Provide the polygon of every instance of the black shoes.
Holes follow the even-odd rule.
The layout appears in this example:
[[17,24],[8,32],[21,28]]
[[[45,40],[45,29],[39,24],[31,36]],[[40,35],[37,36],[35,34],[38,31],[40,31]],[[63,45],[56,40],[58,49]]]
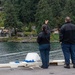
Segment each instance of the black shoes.
[[[70,65],[65,65],[64,68],[70,69]],[[75,68],[75,64],[73,64],[73,68]]]
[[70,65],[67,64],[63,67],[69,69],[70,69]]
[[41,66],[41,68],[46,69],[48,69],[48,67]]
[[75,64],[73,64],[73,68],[75,68]]

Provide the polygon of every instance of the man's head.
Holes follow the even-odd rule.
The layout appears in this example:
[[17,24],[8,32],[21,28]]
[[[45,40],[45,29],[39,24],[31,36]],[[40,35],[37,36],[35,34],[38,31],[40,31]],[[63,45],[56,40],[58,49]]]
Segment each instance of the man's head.
[[48,24],[49,20],[45,20],[45,24]]
[[68,16],[65,18],[65,22],[71,22],[71,18]]

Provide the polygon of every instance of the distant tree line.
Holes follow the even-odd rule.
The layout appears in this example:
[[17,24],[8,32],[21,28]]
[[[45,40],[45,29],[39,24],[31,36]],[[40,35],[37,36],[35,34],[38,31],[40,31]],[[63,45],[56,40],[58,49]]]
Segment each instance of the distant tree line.
[[14,28],[14,29],[18,28],[18,30],[22,31],[27,29],[28,27],[28,31],[31,31],[31,26],[34,26],[32,25],[36,26],[36,31],[39,32],[42,24],[43,24],[45,19],[48,19],[49,20],[49,24],[51,28],[51,29],[56,27],[60,28],[63,23],[64,23],[64,19],[66,16],[70,16],[71,17],[73,22],[75,23],[75,0],[1,0],[2,2],[4,17],[5,17],[4,20],[4,26],[10,28]]

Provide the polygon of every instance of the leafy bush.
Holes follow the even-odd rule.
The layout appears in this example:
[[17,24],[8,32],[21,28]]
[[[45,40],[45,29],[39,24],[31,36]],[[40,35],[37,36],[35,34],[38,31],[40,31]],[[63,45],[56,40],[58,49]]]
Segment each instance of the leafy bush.
[[38,34],[35,32],[24,32],[24,36],[36,36]]
[[50,39],[51,37],[51,41],[59,41],[59,34],[53,34],[52,32]]

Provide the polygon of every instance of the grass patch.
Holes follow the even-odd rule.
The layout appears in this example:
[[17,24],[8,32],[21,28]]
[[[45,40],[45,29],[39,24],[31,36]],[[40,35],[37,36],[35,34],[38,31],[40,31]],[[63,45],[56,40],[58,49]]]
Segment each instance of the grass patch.
[[59,41],[59,34],[54,34],[52,33],[50,38],[51,40],[51,42]]

